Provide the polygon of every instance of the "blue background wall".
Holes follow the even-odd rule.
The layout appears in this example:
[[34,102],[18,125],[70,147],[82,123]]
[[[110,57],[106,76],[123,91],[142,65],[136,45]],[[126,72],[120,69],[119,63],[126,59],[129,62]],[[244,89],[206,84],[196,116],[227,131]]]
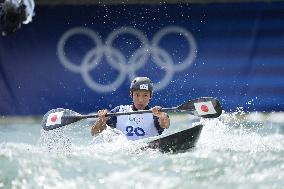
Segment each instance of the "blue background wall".
[[[150,76],[159,88],[155,93],[151,105],[161,105],[165,107],[175,106],[187,100],[203,96],[212,96],[218,98],[226,111],[235,111],[237,107],[242,107],[247,111],[284,111],[284,3],[244,3],[246,4],[172,5],[121,5],[67,6],[36,6],[36,15],[32,23],[25,25],[15,34],[0,38],[0,115],[30,115],[43,114],[53,108],[62,107],[72,109],[84,113],[95,111],[101,108],[111,108],[118,105],[132,103],[129,94],[129,84],[133,74]],[[112,43],[108,45],[108,40],[113,31],[118,31],[123,27],[131,27],[137,33],[145,37],[148,42],[144,43],[132,34],[128,32],[116,35]],[[94,82],[105,85],[120,81],[115,88],[94,87]],[[63,37],[75,29],[86,34],[72,34],[66,41]],[[145,64],[131,72],[132,64],[138,65],[144,60]],[[91,36],[96,36],[100,37],[101,45],[96,44]],[[170,32],[169,27],[178,29],[185,33]],[[65,64],[63,57],[70,61],[71,67]],[[162,37],[155,47],[155,37]],[[143,47],[147,47],[149,53],[143,53]],[[162,35],[161,31],[169,31],[167,35]],[[161,80],[165,84],[164,88],[160,84]],[[155,60],[155,55],[159,57],[159,61]],[[60,39],[63,46],[60,50]],[[96,63],[98,57],[102,58]],[[129,62],[136,57],[135,61]]]

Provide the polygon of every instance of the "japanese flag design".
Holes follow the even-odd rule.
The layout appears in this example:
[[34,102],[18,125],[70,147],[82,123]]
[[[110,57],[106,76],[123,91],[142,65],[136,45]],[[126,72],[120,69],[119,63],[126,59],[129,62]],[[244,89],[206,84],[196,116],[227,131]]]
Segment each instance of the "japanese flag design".
[[198,114],[201,115],[215,114],[217,113],[211,101],[207,101],[209,102],[200,102],[194,103],[195,108]]
[[59,124],[61,124],[61,119],[63,115],[63,111],[59,112],[57,112],[49,114],[47,119],[46,126],[54,125]]

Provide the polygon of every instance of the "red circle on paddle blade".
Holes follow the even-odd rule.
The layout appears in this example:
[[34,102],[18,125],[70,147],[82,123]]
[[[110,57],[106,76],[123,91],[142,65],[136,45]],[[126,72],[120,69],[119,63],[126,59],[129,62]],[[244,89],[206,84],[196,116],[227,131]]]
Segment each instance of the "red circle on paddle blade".
[[57,119],[57,115],[53,115],[51,119],[52,122],[55,122]]
[[204,105],[203,106],[202,104],[201,109],[203,112],[208,112],[209,111],[208,106]]

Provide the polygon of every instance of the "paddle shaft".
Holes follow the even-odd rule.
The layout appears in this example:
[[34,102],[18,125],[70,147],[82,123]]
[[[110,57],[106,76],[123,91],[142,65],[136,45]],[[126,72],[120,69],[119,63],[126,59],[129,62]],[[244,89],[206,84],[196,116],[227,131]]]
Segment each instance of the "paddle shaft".
[[[117,116],[124,115],[139,114],[148,113],[152,113],[152,110],[138,110],[140,111],[124,112],[108,113],[106,114],[107,118],[109,116]],[[100,116],[97,114],[91,114],[89,115],[78,115],[75,117],[80,117],[81,119],[92,118],[96,118]],[[179,110],[175,107],[171,108],[163,108],[158,111],[165,112],[170,112],[177,111]]]

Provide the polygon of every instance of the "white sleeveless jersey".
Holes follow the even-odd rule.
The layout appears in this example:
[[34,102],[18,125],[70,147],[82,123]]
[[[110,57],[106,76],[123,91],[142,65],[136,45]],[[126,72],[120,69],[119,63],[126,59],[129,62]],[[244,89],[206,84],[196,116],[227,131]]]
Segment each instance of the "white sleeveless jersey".
[[[159,135],[159,134],[154,124],[153,114],[151,113],[146,113],[142,114],[135,114],[129,115],[117,116],[117,118],[116,129],[117,129],[121,131],[126,135],[129,140],[136,140],[144,138],[146,138]],[[119,108],[119,112],[133,112],[132,107],[131,105],[127,105],[125,106],[120,106]]]

